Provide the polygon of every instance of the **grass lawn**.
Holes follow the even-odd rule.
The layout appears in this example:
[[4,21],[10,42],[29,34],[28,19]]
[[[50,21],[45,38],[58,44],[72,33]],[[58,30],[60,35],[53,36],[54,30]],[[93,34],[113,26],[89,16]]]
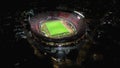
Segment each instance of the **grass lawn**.
[[62,33],[66,34],[69,34],[70,33],[67,27],[65,27],[61,20],[54,20],[52,21],[47,21],[46,24],[48,30],[51,36],[59,35],[60,34],[64,34]]

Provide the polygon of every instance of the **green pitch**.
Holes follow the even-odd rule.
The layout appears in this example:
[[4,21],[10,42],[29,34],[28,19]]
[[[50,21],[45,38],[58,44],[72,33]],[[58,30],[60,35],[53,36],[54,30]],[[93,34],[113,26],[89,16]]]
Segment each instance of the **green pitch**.
[[71,32],[69,32],[67,27],[65,27],[63,23],[61,22],[63,21],[58,20],[55,20],[51,21],[47,21],[46,24],[48,30],[51,36],[59,35],[64,34],[69,34]]

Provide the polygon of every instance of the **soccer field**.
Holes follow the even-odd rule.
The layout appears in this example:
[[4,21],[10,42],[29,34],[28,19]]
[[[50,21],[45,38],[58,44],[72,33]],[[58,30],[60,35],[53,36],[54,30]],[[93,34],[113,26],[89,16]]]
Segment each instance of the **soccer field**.
[[46,24],[48,30],[51,36],[59,35],[64,34],[69,34],[70,33],[67,27],[65,27],[65,26],[62,22],[61,20],[56,20],[52,21],[47,21]]

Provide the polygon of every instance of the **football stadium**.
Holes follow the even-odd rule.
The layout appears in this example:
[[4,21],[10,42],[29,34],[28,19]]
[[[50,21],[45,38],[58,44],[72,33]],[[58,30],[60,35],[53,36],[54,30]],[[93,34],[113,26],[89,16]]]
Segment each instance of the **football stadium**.
[[52,38],[61,38],[73,35],[75,33],[74,30],[76,29],[73,29],[73,26],[68,25],[69,23],[63,20],[50,20],[43,22],[40,29],[43,33],[44,35],[45,33],[45,36]]

